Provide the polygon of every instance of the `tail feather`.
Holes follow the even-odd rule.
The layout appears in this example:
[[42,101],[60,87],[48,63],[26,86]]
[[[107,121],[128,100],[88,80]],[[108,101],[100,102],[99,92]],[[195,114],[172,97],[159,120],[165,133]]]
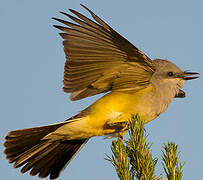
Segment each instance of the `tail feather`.
[[[26,164],[26,166],[24,166],[21,170],[22,174],[23,173],[27,171],[32,168],[33,164],[36,164],[35,165],[35,166],[30,173],[31,176],[35,175],[34,170],[36,173],[36,169],[38,173],[39,171],[39,177],[43,178],[48,176],[51,173],[50,168],[52,165],[53,167],[53,162],[55,162],[58,158],[60,152],[62,152],[63,148],[62,146],[59,146],[53,150],[52,151],[51,153],[46,155],[47,156],[42,157],[39,164],[39,160],[35,162],[31,162],[32,164]],[[27,169],[28,168],[30,169]]]
[[43,137],[51,132],[55,131],[55,130],[65,124],[62,123],[57,123],[59,124],[55,124],[46,126],[31,128],[22,129],[9,132],[7,136],[5,137],[5,141],[4,146],[7,148],[3,151],[6,155],[6,157],[10,163],[14,162],[17,156],[23,152],[27,151],[28,150],[34,146],[40,143]]
[[61,171],[65,168],[71,160],[84,145],[88,139],[74,140],[63,140],[59,141],[43,140],[42,141],[43,137],[65,124],[61,123],[59,124],[55,124],[47,126],[38,127],[18,130],[7,133],[9,134],[5,137],[5,141],[4,145],[5,147],[4,153],[6,154],[6,157],[10,163],[14,163],[15,168],[22,166],[21,172],[24,173],[31,170],[29,174],[33,176],[39,174],[39,177],[44,178],[50,175],[50,179],[56,179],[59,175]]
[[42,163],[47,162],[43,165],[46,165],[48,160],[48,155],[51,151],[51,155],[53,155],[49,157],[51,157],[55,155],[53,152],[56,151],[57,148],[59,144],[57,143],[53,143],[52,147],[49,147],[41,152],[40,153],[39,155],[34,158],[30,159],[29,162],[27,162],[25,166],[21,169],[21,172],[24,173],[31,169],[36,163],[40,162],[42,166]]
[[[51,172],[50,178],[52,179],[56,179],[60,174],[61,170],[63,170],[69,163],[72,159],[81,149],[85,144],[88,140],[89,139],[81,139],[83,140],[73,141],[64,141],[62,145],[61,143],[61,147],[63,144],[64,149],[63,152],[60,157],[57,161],[56,160],[54,164],[50,169],[52,173]],[[67,144],[70,144],[69,148],[68,146],[67,148]]]
[[47,151],[45,150],[50,148],[50,143],[48,142],[43,142],[43,143],[35,145],[35,146],[30,149],[26,151],[21,154],[18,155],[16,160],[15,161],[14,167],[17,168],[21,166],[27,162],[32,158],[35,158],[36,156],[40,156],[38,155],[43,153],[43,151]]

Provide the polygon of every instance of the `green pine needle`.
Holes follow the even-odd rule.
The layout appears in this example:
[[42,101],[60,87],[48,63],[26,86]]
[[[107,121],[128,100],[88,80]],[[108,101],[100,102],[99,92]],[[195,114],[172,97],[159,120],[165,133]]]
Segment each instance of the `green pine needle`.
[[168,178],[162,178],[155,175],[155,169],[157,162],[157,158],[153,158],[151,150],[151,144],[147,142],[148,135],[145,130],[143,121],[139,117],[138,115],[133,115],[129,123],[129,131],[128,129],[129,139],[122,141],[119,137],[117,140],[113,140],[111,148],[113,154],[111,157],[107,155],[107,160],[111,162],[115,169],[120,180],[159,180],[181,180],[182,176],[182,171],[183,165],[180,161],[180,152],[177,151],[178,146],[173,143],[169,143],[163,147],[165,151],[162,151],[162,164],[167,177]]
[[180,161],[180,151],[177,150],[179,146],[174,143],[170,142],[166,145],[165,143],[163,149],[165,150],[163,151],[162,152],[162,164],[165,172],[168,179],[169,180],[181,180],[182,178],[182,169],[184,165],[184,162],[183,165]]
[[154,175],[155,173],[155,166],[157,162],[157,159],[153,159],[152,154],[150,150],[151,146],[150,144],[146,142],[147,136],[147,135],[144,129],[144,125],[143,123],[137,115],[135,116],[133,115],[130,122],[129,123],[129,129],[128,131],[129,135],[129,139],[123,143],[119,138],[117,141],[113,140],[112,142],[112,146],[111,148],[113,153],[112,157],[107,156],[107,159],[112,163],[116,170],[117,174],[120,179],[121,180],[134,180],[135,178],[139,180],[152,180],[159,179]]

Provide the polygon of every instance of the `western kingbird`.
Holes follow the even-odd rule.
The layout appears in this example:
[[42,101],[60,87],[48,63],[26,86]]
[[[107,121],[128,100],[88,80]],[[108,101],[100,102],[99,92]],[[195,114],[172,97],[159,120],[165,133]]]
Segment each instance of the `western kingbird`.
[[86,7],[82,5],[91,15],[94,21],[74,10],[70,10],[75,16],[60,12],[71,19],[76,23],[73,23],[56,18],[52,18],[67,26],[54,25],[63,32],[60,34],[63,39],[64,50],[66,55],[66,59],[63,84],[64,84],[63,91],[70,93],[70,100],[77,100],[98,94],[108,92],[108,93],[75,116],[63,122],[45,126],[17,130],[9,132],[5,139],[5,153],[9,163],[14,163],[15,168],[22,166],[21,172],[24,173],[31,169],[30,175],[38,175],[42,178],[50,176],[50,179],[55,179],[64,168],[92,136],[115,136],[122,137],[125,133],[127,124],[132,114],[139,114],[142,120],[146,123],[154,119],[166,110],[169,104],[173,101],[174,97],[185,97],[185,92],[179,88],[183,87],[186,80],[198,78],[198,73],[183,71],[170,61],[159,59],[152,60],[139,50]]

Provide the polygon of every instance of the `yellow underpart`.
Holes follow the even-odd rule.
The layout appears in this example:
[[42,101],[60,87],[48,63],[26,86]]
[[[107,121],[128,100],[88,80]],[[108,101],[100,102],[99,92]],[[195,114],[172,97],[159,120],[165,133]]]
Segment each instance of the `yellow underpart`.
[[137,92],[124,92],[114,91],[107,94],[95,102],[91,107],[91,112],[85,117],[76,120],[63,126],[58,129],[53,133],[47,136],[47,138],[56,139],[63,136],[65,140],[66,139],[75,139],[88,138],[94,136],[101,136],[110,134],[118,132],[122,128],[117,126],[112,126],[113,123],[128,121],[131,117],[132,114],[137,114],[146,122],[153,120],[157,116],[155,112],[152,111],[152,106],[153,101],[151,99],[153,98],[155,89],[152,85],[147,88],[141,90]]

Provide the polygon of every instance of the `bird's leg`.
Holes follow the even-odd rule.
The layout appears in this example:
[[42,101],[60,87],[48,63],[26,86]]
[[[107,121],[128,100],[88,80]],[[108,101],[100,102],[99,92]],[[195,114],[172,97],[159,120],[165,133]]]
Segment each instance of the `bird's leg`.
[[126,130],[126,127],[128,130],[128,125],[130,124],[126,121],[121,121],[123,122],[109,122],[108,125],[109,127],[117,129],[120,129],[120,131]]
[[123,138],[126,132],[129,128],[129,123],[127,121],[125,125],[123,128],[123,130],[122,128],[120,132],[119,133],[119,137],[118,135],[119,140],[123,140]]
[[126,132],[127,131],[120,131],[122,132],[118,133],[118,140],[122,141],[124,136]]
[[127,121],[123,121],[121,122],[108,123],[108,125],[109,127],[114,128],[118,131],[119,131],[118,136],[118,138],[121,142],[125,134],[129,127],[129,123]]

